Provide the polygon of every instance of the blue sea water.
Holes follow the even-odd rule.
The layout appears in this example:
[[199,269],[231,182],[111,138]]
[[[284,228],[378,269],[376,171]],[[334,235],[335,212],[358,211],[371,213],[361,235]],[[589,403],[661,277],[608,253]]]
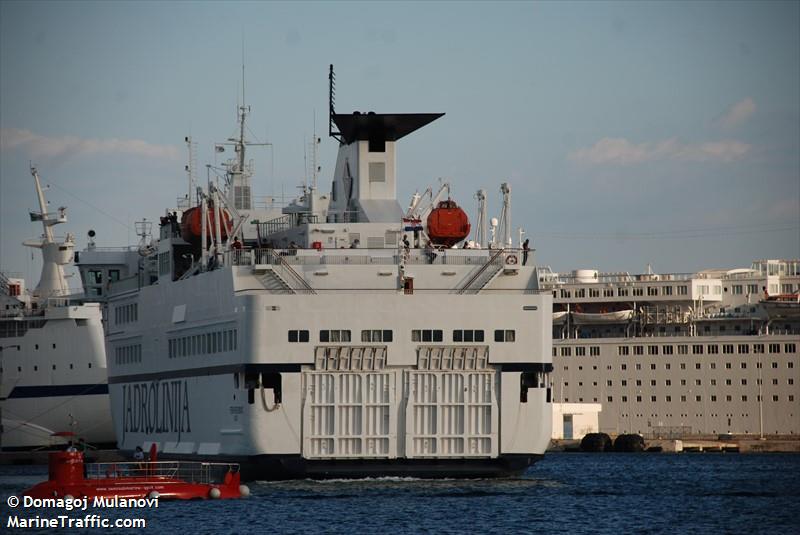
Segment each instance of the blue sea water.
[[[139,515],[147,520],[146,533],[192,534],[273,532],[278,533],[608,533],[768,533],[773,534],[800,533],[800,455],[780,454],[604,454],[550,453],[520,478],[501,480],[441,480],[383,479],[249,483],[253,495],[248,499],[223,501],[161,502],[157,510],[94,510],[110,518]],[[54,517],[64,512],[49,510],[10,510],[5,500],[46,477],[46,467],[0,467],[1,533],[31,533],[37,530],[16,530],[6,527],[9,513]],[[73,511],[69,516],[80,517],[86,513]]]

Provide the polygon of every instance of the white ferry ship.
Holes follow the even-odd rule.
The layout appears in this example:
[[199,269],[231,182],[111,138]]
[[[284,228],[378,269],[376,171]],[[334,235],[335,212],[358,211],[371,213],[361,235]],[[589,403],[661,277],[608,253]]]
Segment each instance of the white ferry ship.
[[[441,195],[416,196],[405,215],[397,200],[396,144],[400,139],[439,118],[444,114],[336,114],[333,109],[333,73],[331,68],[330,135],[338,140],[339,150],[330,194],[320,196],[314,180],[298,199],[281,210],[257,209],[251,197],[252,166],[245,158],[244,121],[249,108],[240,107],[240,137],[230,142],[237,157],[228,163],[224,187],[190,190],[194,206],[164,215],[157,239],[150,240],[145,229],[140,251],[123,253],[118,259],[137,257],[138,269],[111,286],[107,340],[110,392],[119,445],[124,451],[155,443],[164,457],[242,462],[245,478],[412,476],[501,476],[522,472],[543,454],[550,438],[551,294],[539,290],[537,270],[524,252],[511,247],[510,191],[504,184],[505,214],[491,246],[484,212],[478,226],[483,248],[453,248],[468,236],[469,224],[463,212]],[[103,253],[81,254],[81,271],[107,269]]]
[[565,432],[578,437],[585,433],[571,426],[573,413],[580,413],[587,404],[601,405],[598,430],[611,434],[636,433],[652,438],[728,434],[760,436],[799,435],[800,429],[800,260],[758,260],[749,268],[666,274],[601,273],[588,268],[561,275],[541,269],[541,286],[551,289],[554,301],[553,318],[554,401],[568,408],[560,415]]
[[26,291],[24,279],[0,274],[0,355],[2,430],[0,445],[3,451],[26,450],[62,444],[70,438],[77,440],[81,438],[93,445],[113,445],[115,441],[109,403],[101,304],[84,301],[83,295],[71,295],[63,270],[73,260],[74,240],[70,233],[62,240],[54,236],[53,226],[66,222],[66,208],[60,208],[54,212],[49,212],[37,171],[31,168],[39,203],[40,211],[31,213],[31,221],[41,221],[44,231],[41,239],[26,241],[24,245],[40,249],[43,261],[39,284],[32,293]]

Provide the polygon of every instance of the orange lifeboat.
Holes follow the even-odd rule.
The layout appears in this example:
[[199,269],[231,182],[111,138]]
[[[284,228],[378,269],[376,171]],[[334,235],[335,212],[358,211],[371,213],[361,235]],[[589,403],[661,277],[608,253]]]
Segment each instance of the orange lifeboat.
[[[181,233],[184,240],[190,243],[196,244],[200,242],[202,233],[202,212],[201,207],[196,206],[184,211],[181,220]],[[220,226],[223,240],[227,239],[229,231],[232,225],[231,219],[226,211],[222,210]],[[207,235],[211,236],[216,226],[216,219],[214,207],[208,207],[207,211],[208,215],[207,226]]]
[[468,236],[471,228],[468,216],[453,200],[448,200],[440,202],[436,208],[432,210],[427,219],[427,233],[433,244],[445,247],[451,247],[463,240]]

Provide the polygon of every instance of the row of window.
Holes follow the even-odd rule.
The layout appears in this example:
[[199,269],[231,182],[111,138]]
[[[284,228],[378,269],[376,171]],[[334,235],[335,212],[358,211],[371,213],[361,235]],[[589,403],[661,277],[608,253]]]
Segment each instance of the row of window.
[[[665,296],[672,296],[674,291],[676,295],[688,295],[688,285],[681,285],[679,286],[667,286],[629,287],[607,288],[578,288],[573,291],[568,289],[562,289],[553,292],[554,299],[559,297],[559,291],[561,298],[573,298],[573,293],[575,298],[585,298],[614,297],[615,295],[619,297],[627,297],[631,296],[636,297],[645,295],[652,296],[664,295]],[[708,295],[710,290],[709,286],[700,285],[698,288],[699,293]],[[721,293],[721,286],[713,286],[711,289],[717,294]]]
[[[797,345],[793,343],[786,343],[782,345],[779,343],[757,344],[725,344],[721,346],[713,344],[691,344],[691,354],[719,354],[721,349],[722,354],[751,354],[751,348],[753,354],[762,354],[767,352],[771,354],[779,354],[783,352],[789,354],[797,353]],[[688,355],[690,347],[688,344],[680,344],[676,346],[670,345],[649,345],[617,346],[619,356],[638,355],[645,355],[645,348],[648,355],[672,355],[675,351],[679,355]],[[573,356],[572,346],[563,346],[559,349],[553,346],[553,356]],[[591,356],[600,356],[600,346],[589,346]],[[585,347],[579,346],[575,348],[575,356],[586,356]]]
[[[795,364],[791,361],[787,361],[787,369],[793,369]],[[642,370],[642,363],[635,363],[634,365],[636,370]],[[709,369],[716,369],[716,362],[712,362],[708,364]],[[725,362],[725,369],[732,369],[732,362]],[[740,362],[741,369],[747,369],[747,362]],[[624,363],[620,365],[620,370],[627,370],[627,364]],[[701,363],[697,362],[694,368],[698,370],[702,369]],[[778,364],[776,361],[771,363],[773,369],[778,369]],[[650,363],[650,370],[656,370],[656,363]],[[663,367],[667,370],[671,369],[671,363],[666,363]],[[680,369],[685,370],[686,369],[686,363],[680,363]],[[762,363],[756,363],[756,369],[762,369]]]
[[0,338],[7,338],[20,337],[24,336],[28,329],[43,327],[47,320],[15,320],[8,320],[0,321]]
[[[341,343],[351,342],[351,330],[320,330],[318,339],[323,343]],[[411,337],[413,342],[443,342],[443,331],[435,329],[424,329],[422,330],[412,330]],[[361,330],[361,342],[393,342],[393,330]],[[453,342],[485,342],[484,330],[454,330],[452,334]],[[288,330],[288,343],[306,343],[310,341],[309,330]],[[515,342],[516,337],[515,330],[499,330],[494,330],[494,342]],[[597,354],[599,356],[599,347]]]
[[[23,367],[18,365],[17,369],[18,373],[23,371]],[[56,364],[52,364],[52,369],[53,371],[57,370],[57,368]],[[33,371],[38,371],[38,365],[34,365],[33,367]],[[0,365],[0,375],[4,372],[4,368]],[[70,363],[69,368],[70,370],[74,369],[74,364]],[[92,363],[90,362],[86,364],[88,364],[88,368],[92,368]]]
[[169,358],[175,358],[218,353],[237,350],[238,344],[238,333],[237,329],[229,329],[191,335],[170,339],[168,342],[168,354]]
[[115,324],[119,325],[121,324],[130,323],[138,321],[138,303],[131,303],[126,305],[119,305],[115,307]]
[[[672,379],[664,379],[664,386],[672,386]],[[709,386],[717,386],[717,379],[709,379]],[[644,382],[640,379],[635,379],[635,386],[642,386]],[[606,380],[606,386],[611,387],[615,386],[613,380]],[[695,379],[694,384],[696,386],[702,386],[702,379]],[[623,378],[620,382],[621,386],[628,386],[628,380]],[[739,383],[743,386],[747,386],[747,378],[742,378]],[[657,386],[657,380],[653,379],[649,381],[649,386]],[[725,386],[732,386],[732,379],[725,379]],[[787,385],[794,385],[794,378],[787,378]],[[680,386],[687,386],[687,379],[680,379]],[[778,378],[774,378],[771,383],[774,385],[778,385]],[[577,386],[581,387],[583,386],[583,382],[579,382]],[[569,386],[569,382],[564,381],[564,386]],[[756,384],[761,384],[761,380],[756,380]],[[593,382],[593,386],[597,386],[597,381]]]
[[[88,270],[87,275],[87,279],[86,281],[87,285],[101,285],[103,282],[103,270]],[[120,269],[110,269],[108,272],[108,278],[109,282],[117,282],[120,278]]]
[[[704,397],[700,395],[694,395],[694,402],[702,402]],[[770,399],[774,402],[780,402],[780,396],[776,395],[772,395]],[[734,396],[730,395],[725,395],[725,402],[732,402]],[[787,395],[787,402],[794,402],[796,396],[792,395]],[[644,397],[638,394],[635,398],[635,402],[641,403]],[[718,396],[716,395],[709,396],[711,402],[718,402]],[[622,403],[628,403],[628,396],[624,395],[620,397]],[[672,396],[668,395],[664,396],[664,402],[672,402]],[[679,398],[681,402],[687,402],[687,395],[681,395]],[[741,402],[748,402],[748,395],[741,395]],[[658,401],[657,396],[653,395],[648,398],[654,403]],[[613,396],[607,396],[607,400],[609,403],[613,403]],[[762,401],[761,396],[756,396],[757,401]],[[565,403],[569,400],[565,398]]]
[[135,345],[119,346],[115,348],[115,363],[118,365],[137,363],[141,363],[142,357],[141,344],[133,344]]

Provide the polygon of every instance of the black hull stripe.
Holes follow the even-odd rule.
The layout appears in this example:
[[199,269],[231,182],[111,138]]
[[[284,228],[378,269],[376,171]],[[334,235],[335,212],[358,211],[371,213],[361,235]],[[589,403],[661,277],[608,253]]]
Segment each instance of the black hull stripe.
[[[109,376],[108,384],[117,384],[156,381],[174,379],[211,376],[242,372],[267,373],[299,373],[303,365],[311,365],[312,363],[304,364],[234,364],[206,367],[191,368],[176,370],[168,370],[150,373]],[[510,372],[525,371],[544,372],[548,373],[553,371],[553,363],[514,363],[512,364],[500,364],[501,370]]]
[[86,384],[64,385],[28,386],[16,386],[10,393],[7,399],[35,398],[50,397],[71,397],[87,395],[107,395],[109,391],[107,383],[101,384]]

